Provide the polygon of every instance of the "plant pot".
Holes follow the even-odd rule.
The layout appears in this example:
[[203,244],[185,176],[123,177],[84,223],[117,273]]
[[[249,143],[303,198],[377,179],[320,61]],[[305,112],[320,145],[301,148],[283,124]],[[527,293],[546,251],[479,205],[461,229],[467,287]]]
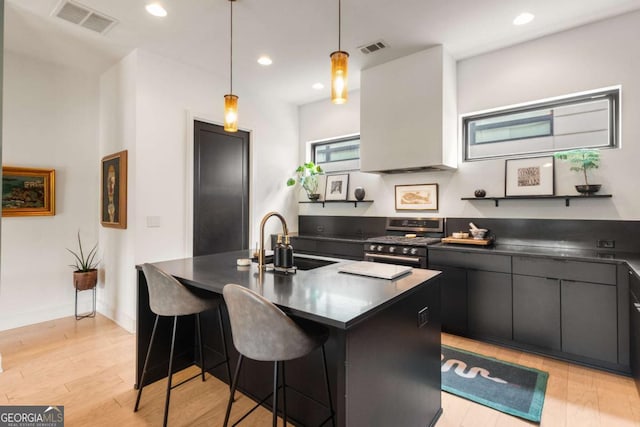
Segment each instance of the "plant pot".
[[97,269],[93,269],[86,272],[74,271],[74,287],[79,291],[91,289],[95,287],[97,283]]
[[355,199],[358,201],[360,201],[364,200],[365,195],[365,191],[363,187],[357,187],[354,192]]
[[575,187],[578,192],[582,194],[587,196],[592,194],[595,193],[600,190],[601,186],[600,184],[593,184],[591,185],[576,185]]
[[310,194],[307,194],[309,200],[314,201],[318,201],[320,197],[320,194],[318,193],[314,193]]

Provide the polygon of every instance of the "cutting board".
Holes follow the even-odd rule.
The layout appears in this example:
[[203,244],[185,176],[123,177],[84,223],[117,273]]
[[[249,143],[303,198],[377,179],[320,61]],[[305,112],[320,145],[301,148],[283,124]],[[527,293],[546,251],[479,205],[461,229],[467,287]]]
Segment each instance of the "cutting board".
[[411,271],[413,267],[390,264],[380,263],[365,261],[360,261],[341,266],[337,269],[341,272],[385,279],[393,279]]
[[464,238],[460,238],[446,237],[441,240],[442,243],[463,244],[471,245],[486,246],[493,244],[493,239],[484,239]]

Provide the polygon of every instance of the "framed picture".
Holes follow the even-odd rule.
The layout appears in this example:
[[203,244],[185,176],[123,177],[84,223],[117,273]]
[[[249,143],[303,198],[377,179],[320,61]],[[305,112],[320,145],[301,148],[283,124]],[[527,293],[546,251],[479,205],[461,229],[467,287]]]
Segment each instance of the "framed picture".
[[554,195],[554,156],[539,157],[507,160],[505,162],[505,196]]
[[395,210],[438,210],[438,184],[432,184],[398,185],[395,186]]
[[326,180],[325,195],[325,200],[347,200],[348,194],[348,186],[349,174],[342,174],[340,175],[328,175]]
[[15,167],[6,166],[2,168],[2,217],[31,216],[51,216],[55,215],[55,169],[42,169]]
[[102,158],[101,177],[101,224],[105,227],[109,227],[125,229],[127,225],[127,152],[126,150]]

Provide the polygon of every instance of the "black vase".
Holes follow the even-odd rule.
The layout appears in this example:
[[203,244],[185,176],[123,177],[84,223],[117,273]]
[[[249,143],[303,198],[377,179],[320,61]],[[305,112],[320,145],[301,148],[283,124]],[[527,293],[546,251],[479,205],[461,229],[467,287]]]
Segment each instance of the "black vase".
[[575,187],[578,192],[584,195],[588,196],[600,190],[601,186],[600,184],[592,184],[590,185],[576,185]]
[[364,200],[365,195],[365,191],[363,187],[356,187],[354,191],[354,195],[357,201],[361,201]]
[[476,189],[474,193],[475,197],[480,198],[485,197],[486,195],[486,191],[482,189]]

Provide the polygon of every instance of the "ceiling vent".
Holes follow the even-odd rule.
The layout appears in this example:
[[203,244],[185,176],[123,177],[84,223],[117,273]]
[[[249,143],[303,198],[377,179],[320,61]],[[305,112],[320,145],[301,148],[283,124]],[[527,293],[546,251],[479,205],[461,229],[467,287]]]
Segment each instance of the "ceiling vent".
[[389,47],[387,43],[382,40],[378,40],[378,41],[372,43],[368,43],[364,45],[358,47],[358,48],[362,53],[367,54],[373,53],[382,49]]
[[54,10],[52,15],[74,24],[104,35],[114,26],[117,24],[117,20],[76,2],[67,0],[62,0]]

